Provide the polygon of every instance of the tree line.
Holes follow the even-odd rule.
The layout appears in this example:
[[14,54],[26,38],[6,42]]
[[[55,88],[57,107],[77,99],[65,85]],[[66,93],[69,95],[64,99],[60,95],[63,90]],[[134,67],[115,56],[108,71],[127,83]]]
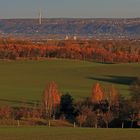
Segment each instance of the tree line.
[[71,40],[62,40],[42,41],[36,41],[34,42],[30,40],[19,40],[7,38],[5,39],[0,39],[0,59],[9,59],[13,60],[20,59],[40,59],[57,58],[61,58],[74,59],[99,62],[108,63],[112,63],[131,62],[140,62],[140,45],[139,40],[87,40],[75,40],[77,41]]
[[26,122],[29,125],[50,125],[45,120],[64,120],[75,124],[80,127],[93,127],[98,128],[119,127],[123,127],[121,128],[127,127],[131,128],[136,127],[140,127],[140,79],[137,79],[130,87],[130,97],[132,98],[127,99],[121,96],[113,85],[110,88],[107,93],[99,83],[96,83],[93,87],[91,91],[91,96],[84,99],[78,101],[74,101],[73,97],[69,93],[63,94],[59,91],[58,86],[54,81],[50,82],[46,87],[43,93],[42,100],[40,103],[34,106],[30,107],[26,105],[20,107],[0,106],[0,124],[5,125],[9,120]]

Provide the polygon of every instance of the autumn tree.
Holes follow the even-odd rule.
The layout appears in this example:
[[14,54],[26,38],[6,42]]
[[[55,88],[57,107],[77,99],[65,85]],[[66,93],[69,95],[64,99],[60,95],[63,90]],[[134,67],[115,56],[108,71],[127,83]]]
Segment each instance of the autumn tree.
[[132,100],[136,102],[140,105],[140,78],[137,78],[132,84],[130,90],[131,90],[131,94]]
[[86,124],[86,119],[87,121],[88,113],[89,115],[91,111],[92,113],[93,105],[93,104],[90,99],[91,98],[86,98],[86,99],[76,102],[75,106],[77,111],[77,115],[76,120],[80,127]]
[[70,40],[68,41],[53,41],[55,40],[45,42],[40,44],[36,43],[26,40],[21,40],[6,38],[8,39],[1,39],[0,42],[0,59],[24,59],[22,58],[31,59],[50,58],[62,58],[77,59],[81,60],[94,61],[106,63],[125,62],[140,62],[140,53],[139,42],[137,41],[119,41],[111,40],[113,41],[102,41],[104,40],[99,41],[95,40],[89,41],[85,40],[75,41]]
[[118,92],[116,88],[112,85],[109,91],[109,97],[107,98],[108,104],[108,111],[104,114],[104,118],[107,128],[108,126],[108,124],[112,119],[117,118],[118,118],[120,111],[120,107],[119,103],[120,105],[119,98],[120,98]]
[[91,101],[94,103],[98,103],[104,99],[104,93],[99,83],[96,83],[96,84],[92,89]]
[[80,126],[80,127],[85,123],[87,116],[83,114],[79,114],[76,118],[77,121]]
[[50,82],[46,87],[43,94],[43,102],[45,109],[45,110],[47,117],[51,118],[51,116],[55,117],[55,112],[57,108],[60,104],[60,92],[59,92],[57,84],[53,81],[54,82]]
[[[132,119],[131,120],[133,121],[135,119],[139,120],[140,118],[140,78],[137,78],[132,84],[130,90],[131,88],[131,95],[130,93],[131,97],[131,103],[133,106],[134,111],[131,113]],[[132,123],[133,125],[133,122]]]
[[77,115],[76,120],[80,127],[82,126],[91,127],[96,127],[97,125],[97,116],[94,111],[94,104],[92,103],[90,98],[86,98],[86,99],[78,101],[77,103],[76,101],[75,107],[77,111]]
[[0,119],[8,119],[12,117],[12,111],[13,111],[11,107],[7,106],[1,106],[0,109]]
[[109,109],[115,109],[116,114],[117,113],[119,109],[119,96],[118,92],[114,86],[112,85],[109,92]]
[[109,92],[109,103],[112,104],[117,104],[119,100],[118,92],[114,86],[112,85]]
[[105,122],[106,126],[107,129],[109,127],[109,123],[114,119],[114,117],[113,113],[109,110],[109,111],[103,114],[103,118]]

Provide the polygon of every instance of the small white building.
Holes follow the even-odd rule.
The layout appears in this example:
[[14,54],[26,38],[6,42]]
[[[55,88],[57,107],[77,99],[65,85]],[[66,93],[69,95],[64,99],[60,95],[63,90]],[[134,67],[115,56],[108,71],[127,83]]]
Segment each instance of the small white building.
[[69,38],[68,34],[67,36],[66,34],[65,40],[68,40]]
[[75,36],[72,38],[76,41],[77,40],[77,36]]

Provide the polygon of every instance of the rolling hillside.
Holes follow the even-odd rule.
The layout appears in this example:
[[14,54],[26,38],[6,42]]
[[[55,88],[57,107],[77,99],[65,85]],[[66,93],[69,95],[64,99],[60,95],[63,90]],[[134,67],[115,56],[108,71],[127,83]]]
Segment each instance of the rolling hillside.
[[59,18],[57,19],[42,19],[42,24],[40,25],[39,26],[38,19],[1,19],[0,22],[0,33],[3,35],[11,34],[16,35],[33,36],[31,37],[38,35],[42,36],[53,35],[59,35],[59,39],[61,35],[63,39],[65,35],[71,35],[71,36],[75,35],[84,37],[103,38],[123,38],[121,39],[128,38],[140,38],[140,18],[128,19],[63,19]]
[[107,64],[87,62],[82,61],[70,60],[55,59],[53,60],[46,60],[34,61],[36,60],[28,61],[0,61],[0,104],[19,105],[25,101],[29,104],[33,104],[41,100],[42,94],[45,87],[47,83],[53,80],[57,82],[60,90],[62,94],[68,92],[76,99],[81,99],[90,96],[92,87],[97,81],[101,83],[104,89],[105,88],[107,93],[109,88],[112,84],[116,87],[121,94],[128,97],[129,90],[129,86],[133,81],[136,77],[140,77],[140,64]]

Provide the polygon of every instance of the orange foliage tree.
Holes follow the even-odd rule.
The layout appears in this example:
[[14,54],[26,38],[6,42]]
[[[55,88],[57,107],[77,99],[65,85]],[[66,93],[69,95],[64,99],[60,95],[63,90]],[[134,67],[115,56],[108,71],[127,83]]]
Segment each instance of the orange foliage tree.
[[119,99],[118,92],[112,84],[110,91],[109,98],[110,105],[114,105],[112,104],[117,105],[119,101]]
[[118,41],[120,40],[115,41],[115,40],[110,41],[106,40],[106,41],[101,40],[99,41],[95,40],[91,40],[87,41],[88,40],[71,41],[73,40],[61,41],[63,40],[57,41],[53,40],[51,41],[47,41],[47,43],[42,43],[40,44],[36,43],[26,40],[25,41],[21,40],[11,40],[7,38],[8,39],[0,39],[0,59],[34,59],[55,58],[64,58],[75,59],[91,61],[102,62],[116,63],[121,62],[140,62],[140,54],[139,41],[123,40]]
[[91,101],[94,103],[98,103],[104,99],[104,93],[99,83],[95,83],[97,84],[93,87],[92,92]]
[[57,108],[60,104],[60,92],[59,92],[57,84],[53,81],[54,82],[51,82],[49,83],[44,91],[43,96],[43,105],[44,103],[45,110],[47,117],[48,117],[50,118],[53,114],[53,118],[55,116],[55,112]]
[[120,108],[120,100],[119,102],[120,98],[118,92],[114,86],[112,85],[110,89],[109,96],[109,101],[108,99],[109,103],[109,113],[112,112],[114,116],[114,117],[118,117]]
[[7,106],[1,106],[0,109],[0,119],[8,119],[12,117],[12,111],[13,111],[11,107]]

